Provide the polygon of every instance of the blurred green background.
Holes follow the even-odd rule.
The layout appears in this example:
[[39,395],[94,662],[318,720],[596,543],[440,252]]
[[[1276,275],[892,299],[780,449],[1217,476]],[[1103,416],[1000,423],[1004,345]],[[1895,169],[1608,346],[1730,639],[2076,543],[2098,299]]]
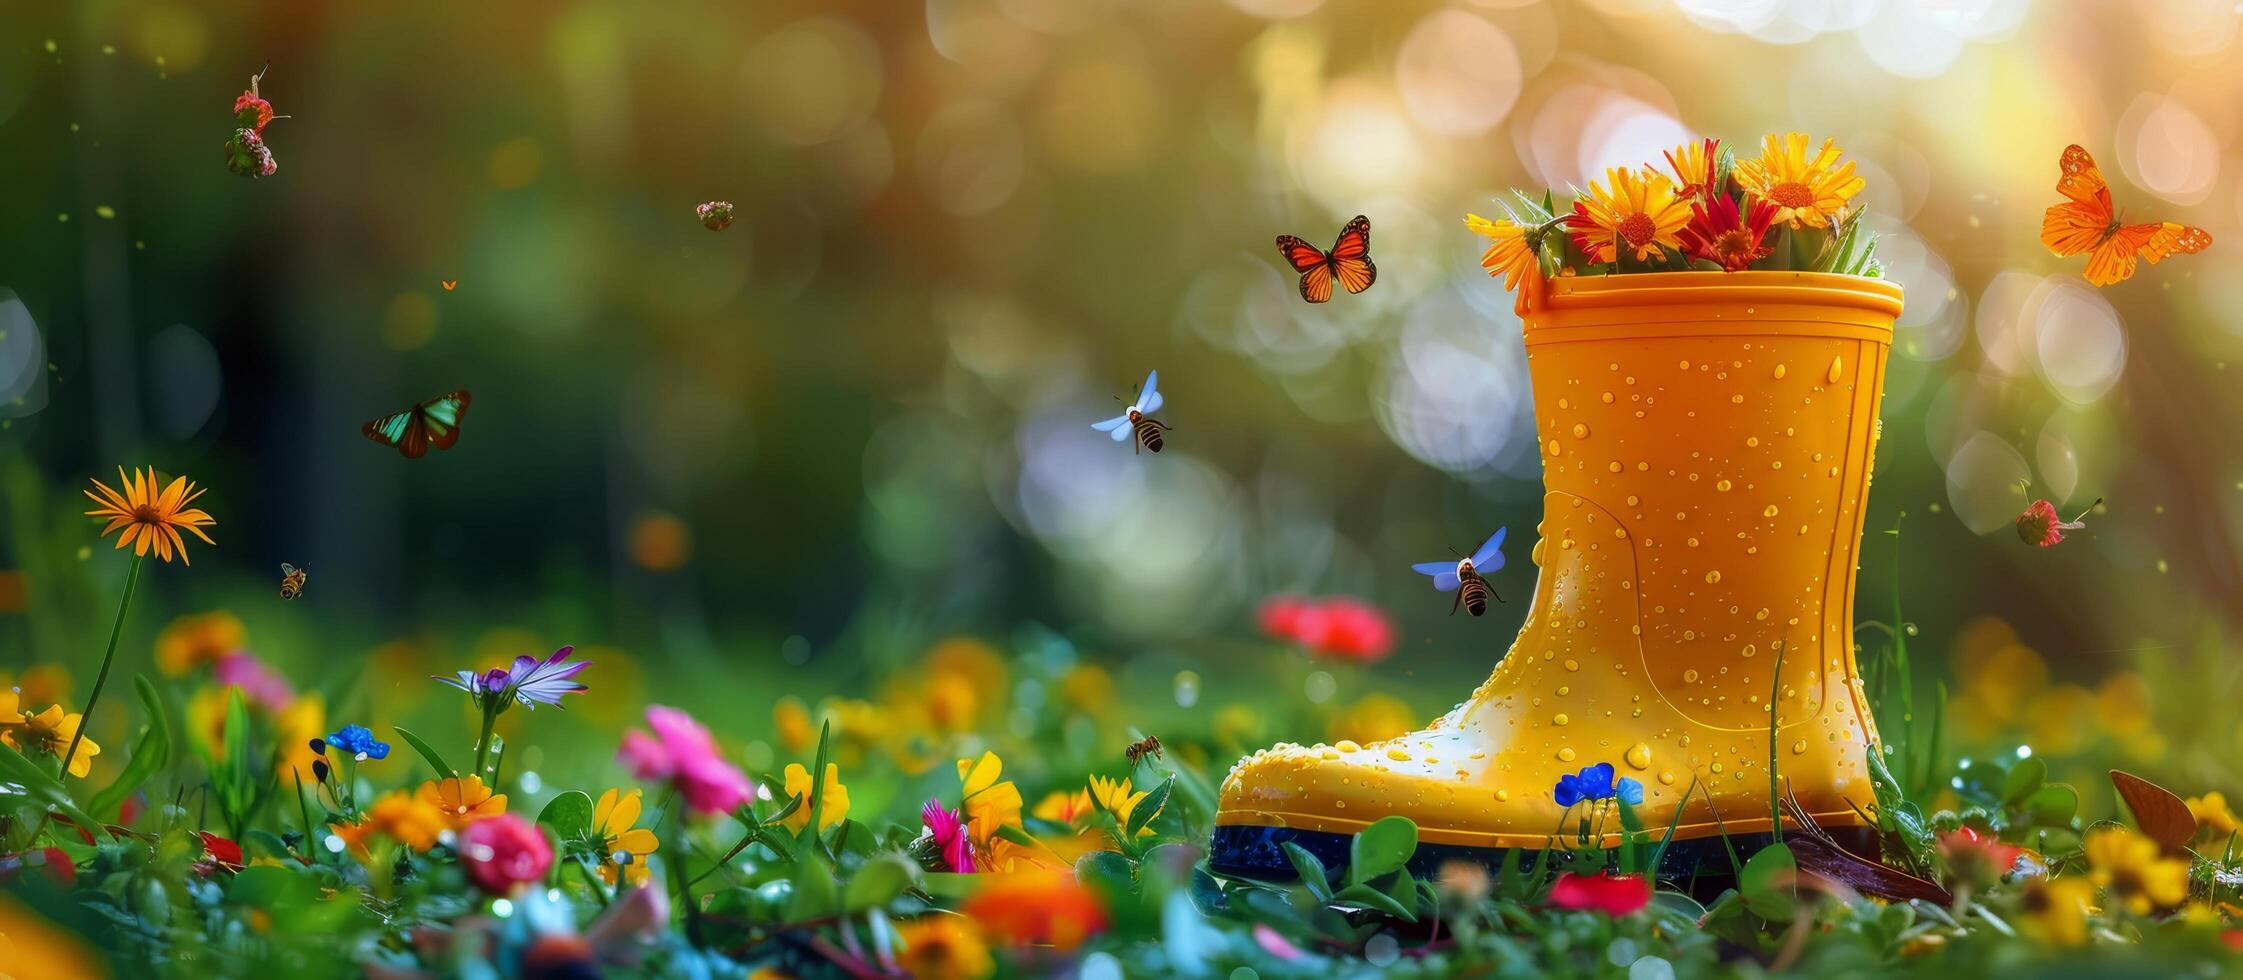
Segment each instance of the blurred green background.
[[[1749,149],[1770,130],[1834,136],[1860,167],[1884,262],[1909,295],[1888,383],[1859,617],[1913,622],[1923,697],[1950,687],[1949,733],[1974,753],[2032,745],[2084,785],[2114,762],[2194,787],[2237,785],[2243,462],[2235,362],[2243,349],[2243,47],[2232,1],[1321,2],[1317,0],[844,0],[840,2],[153,3],[0,3],[0,501],[0,670],[66,664],[82,699],[126,565],[77,514],[84,478],[144,464],[204,482],[219,546],[151,571],[122,647],[137,670],[174,615],[232,609],[254,649],[342,714],[461,731],[466,705],[422,678],[572,641],[599,663],[570,713],[509,721],[583,751],[550,766],[604,772],[612,734],[649,697],[700,711],[759,768],[801,749],[765,720],[780,697],[925,700],[910,671],[945,636],[983,636],[999,667],[937,754],[991,739],[1055,738],[1103,758],[1121,736],[1067,735],[1066,690],[1105,726],[1204,732],[1214,757],[1274,738],[1323,739],[1372,691],[1399,696],[1418,722],[1462,696],[1509,643],[1532,579],[1519,533],[1497,588],[1515,600],[1481,620],[1455,616],[1406,566],[1535,520],[1539,488],[1519,323],[1458,219],[1505,187],[1574,185],[1704,132]],[[2220,241],[2099,291],[2036,241],[2064,144],[2093,150],[2129,214],[2200,224]],[[1361,595],[1395,618],[1400,647],[1376,666],[1307,664],[1255,635],[1253,608],[1276,593]],[[1372,216],[1378,285],[1319,308],[1300,303],[1269,242],[1279,232],[1325,242],[1356,212]],[[409,462],[358,435],[363,421],[462,386],[475,394],[458,448]],[[1169,452],[1139,458],[1087,428],[1154,367],[1169,398]],[[232,98],[264,66],[276,176],[248,181],[222,166]],[[2009,525],[2030,498],[2110,502],[2061,548],[2023,547]],[[713,234],[692,213],[704,199],[734,201],[739,222]],[[311,570],[305,600],[275,598],[280,561]],[[129,712],[114,711],[93,732],[121,742]]]

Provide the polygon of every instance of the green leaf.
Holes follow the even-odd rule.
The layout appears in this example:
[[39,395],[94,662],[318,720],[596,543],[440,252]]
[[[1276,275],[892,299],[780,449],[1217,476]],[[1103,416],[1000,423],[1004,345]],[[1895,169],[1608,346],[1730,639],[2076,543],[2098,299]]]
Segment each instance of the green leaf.
[[292,856],[283,840],[272,832],[253,828],[245,833],[239,843],[243,851],[244,860],[248,861],[259,857],[283,861],[290,861]]
[[1171,776],[1133,808],[1125,830],[1129,836],[1134,837],[1165,807],[1175,784],[1175,777]]
[[813,765],[809,772],[810,787],[808,791],[810,810],[809,817],[798,835],[817,842],[820,850],[824,850],[824,841],[817,836],[822,827],[821,820],[825,791],[825,773],[828,762],[830,725],[830,719],[821,723],[821,730]]
[[581,791],[570,790],[558,794],[543,807],[536,818],[536,823],[550,829],[562,841],[586,840],[593,835],[595,806],[589,795]]
[[831,915],[838,910],[840,898],[832,865],[820,854],[806,851],[802,859],[797,863],[793,879],[792,897],[787,914],[788,921],[799,922]]
[[1075,864],[1075,875],[1078,882],[1098,896],[1108,908],[1123,908],[1134,903],[1133,897],[1135,889],[1134,870],[1127,858],[1116,852],[1099,850],[1086,854]]
[[222,734],[226,755],[220,780],[237,794],[236,799],[246,801],[248,794],[250,728],[242,688],[230,687]]
[[108,836],[105,828],[76,806],[65,786],[42,766],[31,761],[13,746],[0,744],[0,778],[23,786],[22,796],[30,802],[42,805],[99,839]]
[[882,906],[899,896],[917,880],[920,869],[894,855],[886,855],[869,861],[858,870],[844,889],[843,906],[846,911],[854,913]]
[[399,726],[393,726],[393,731],[419,754],[433,769],[435,778],[441,779],[457,775],[458,770],[446,764],[439,754],[425,741],[413,733]]
[[1334,895],[1333,902],[1372,909],[1409,922],[1417,921],[1414,913],[1400,905],[1393,897],[1366,883],[1351,884]]
[[1386,889],[1387,893],[1406,914],[1414,918],[1418,909],[1418,882],[1406,870],[1393,875],[1393,880]]
[[1328,872],[1317,857],[1294,842],[1286,841],[1279,846],[1299,876],[1303,885],[1320,901],[1329,902],[1332,898]]
[[316,884],[311,877],[299,874],[283,866],[262,865],[247,867],[235,875],[226,892],[226,901],[270,910],[310,903],[316,894]]
[[1406,817],[1391,815],[1382,818],[1357,833],[1351,843],[1350,863],[1346,877],[1349,884],[1363,883],[1401,869],[1417,849],[1418,831],[1416,825]]
[[87,809],[104,820],[115,820],[123,801],[168,763],[171,751],[168,718],[161,697],[145,675],[135,675],[135,686],[145,711],[146,721],[126,765],[113,782],[94,797]]
[[2022,803],[2045,783],[2047,775],[2047,763],[2039,757],[2029,757],[2020,760],[2007,771],[2003,783],[2003,802],[2007,805],[2014,806]]
[[2039,827],[2067,827],[2077,814],[2080,800],[2077,791],[2070,785],[2057,783],[2044,785],[2027,798],[2022,807],[2031,825]]
[[1772,844],[1762,849],[1746,862],[1739,880],[1739,889],[1751,910],[1763,920],[1780,921],[1789,919],[1797,912],[1797,900],[1793,882],[1797,872],[1796,861],[1788,845]]

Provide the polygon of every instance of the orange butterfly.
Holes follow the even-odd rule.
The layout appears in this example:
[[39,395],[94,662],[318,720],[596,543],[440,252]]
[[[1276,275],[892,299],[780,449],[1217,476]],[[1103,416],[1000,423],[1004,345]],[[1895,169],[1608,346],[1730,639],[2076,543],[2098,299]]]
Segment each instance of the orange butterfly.
[[2176,252],[2195,254],[2209,246],[2213,238],[2202,229],[2171,222],[2123,224],[2114,209],[2105,178],[2088,152],[2077,144],[2066,147],[2060,162],[2061,175],[2056,189],[2069,200],[2046,209],[2040,240],[2059,257],[2091,252],[2084,278],[2098,286],[2114,284],[2133,276],[2139,257],[2155,264]]
[[457,280],[441,280],[441,285],[445,291],[452,291],[456,288]]
[[1324,303],[1332,297],[1332,285],[1335,275],[1349,293],[1359,293],[1370,287],[1376,279],[1376,269],[1369,256],[1369,222],[1366,216],[1358,215],[1346,225],[1330,251],[1326,252],[1297,237],[1282,234],[1276,238],[1276,247],[1297,272],[1301,273],[1299,288],[1303,299],[1311,303]]

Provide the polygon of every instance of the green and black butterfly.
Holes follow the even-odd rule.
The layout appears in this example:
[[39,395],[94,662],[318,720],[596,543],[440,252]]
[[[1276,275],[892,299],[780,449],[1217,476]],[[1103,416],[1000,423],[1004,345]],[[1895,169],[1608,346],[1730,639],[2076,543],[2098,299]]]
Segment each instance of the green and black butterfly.
[[395,448],[407,458],[421,458],[430,447],[447,450],[457,442],[461,423],[472,398],[467,390],[457,390],[422,402],[405,411],[375,419],[366,423],[362,430],[367,438]]

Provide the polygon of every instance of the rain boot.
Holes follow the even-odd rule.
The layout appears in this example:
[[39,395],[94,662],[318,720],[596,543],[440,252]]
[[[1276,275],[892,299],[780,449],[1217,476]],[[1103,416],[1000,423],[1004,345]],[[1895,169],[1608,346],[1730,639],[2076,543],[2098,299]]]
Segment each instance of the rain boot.
[[[1505,850],[1550,848],[1561,833],[1571,844],[1588,806],[1560,805],[1559,777],[1604,762],[1645,790],[1637,814],[1652,840],[1674,827],[1668,865],[1721,851],[1723,834],[1741,846],[1770,834],[1772,773],[1819,826],[1860,831],[1874,799],[1867,760],[1877,739],[1851,644],[1855,577],[1887,355],[1903,293],[1886,280],[1794,272],[1685,272],[1554,279],[1526,315],[1524,331],[1544,473],[1543,514],[1531,555],[1539,571],[1531,607],[1510,649],[1471,697],[1421,730],[1366,744],[1275,745],[1238,762],[1223,781],[1211,859],[1221,872],[1289,878],[1292,868],[1278,845],[1294,841],[1335,867],[1347,861],[1349,837],[1378,818],[1399,813],[1419,826],[1419,868],[1451,855],[1490,860]],[[1616,846],[1620,830],[1609,809],[1596,841]]]

